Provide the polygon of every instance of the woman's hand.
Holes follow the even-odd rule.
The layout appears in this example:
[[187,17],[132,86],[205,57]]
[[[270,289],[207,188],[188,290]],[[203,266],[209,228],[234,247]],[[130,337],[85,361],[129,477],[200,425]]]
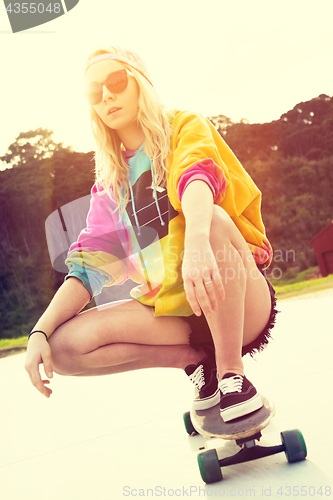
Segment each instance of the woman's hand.
[[217,263],[208,238],[204,236],[193,235],[185,237],[185,245],[183,262],[182,267],[182,275],[187,299],[194,313],[198,316],[201,316],[201,309],[207,317],[211,317],[213,311],[217,310],[218,306],[218,301],[224,299],[224,289],[219,272]]
[[53,391],[45,385],[50,384],[50,380],[42,380],[39,370],[39,365],[43,364],[45,373],[49,379],[53,377],[53,372],[51,356],[51,349],[43,334],[35,333],[30,338],[28,344],[25,367],[32,383],[43,395],[49,398]]
[[35,333],[30,337],[27,350],[25,367],[32,383],[44,396],[48,397],[52,394],[52,390],[47,387],[49,380],[42,380],[39,371],[39,365],[43,363],[45,373],[49,379],[53,377],[53,370],[50,346],[42,332],[38,334],[37,330],[46,332],[49,336],[61,325],[76,315],[90,301],[90,294],[80,280],[76,278],[72,278],[65,281],[58,290],[52,300],[48,307],[36,324],[34,328]]

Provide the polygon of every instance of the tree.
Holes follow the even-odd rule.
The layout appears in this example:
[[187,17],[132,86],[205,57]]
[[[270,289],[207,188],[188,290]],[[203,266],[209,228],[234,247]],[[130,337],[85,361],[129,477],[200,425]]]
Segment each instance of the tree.
[[333,98],[322,94],[317,97],[305,102],[298,103],[293,109],[283,114],[279,120],[261,124],[250,124],[243,120],[238,123],[234,123],[224,115],[209,117],[212,123],[242,163],[256,160],[267,161],[278,154],[284,158],[293,157],[305,157],[311,160],[317,160],[333,155]]
[[70,150],[70,148],[63,148],[63,143],[55,143],[52,138],[53,131],[42,128],[25,132],[21,132],[14,142],[10,145],[6,154],[0,158],[0,160],[8,164],[12,167],[27,165],[31,166],[44,159],[51,157],[53,153],[59,150],[64,149]]
[[280,119],[281,127],[280,148],[284,157],[306,157],[309,159],[318,159],[333,155],[333,99],[323,93],[317,97],[309,101],[298,103],[293,109],[282,115]]
[[38,159],[34,158],[24,163],[20,161],[16,168],[8,168],[0,172],[0,249],[2,258],[0,262],[0,338],[16,337],[27,333],[41,314],[64,279],[64,275],[52,269],[45,236],[45,220],[54,210],[75,199],[89,194],[94,179],[93,168],[93,153],[77,153],[64,148],[57,148],[52,152],[52,156]]
[[208,119],[214,126],[217,130],[221,136],[224,136],[226,132],[227,128],[234,124],[234,122],[228,117],[224,115],[220,115],[216,116],[208,117]]

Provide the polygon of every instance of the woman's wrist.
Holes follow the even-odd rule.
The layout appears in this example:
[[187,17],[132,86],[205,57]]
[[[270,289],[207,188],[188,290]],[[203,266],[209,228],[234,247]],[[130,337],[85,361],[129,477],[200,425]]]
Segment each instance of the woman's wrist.
[[192,228],[188,228],[185,230],[185,234],[184,239],[185,246],[189,244],[195,243],[196,245],[201,243],[205,243],[209,241],[210,233],[209,235],[209,230],[205,229],[200,229],[193,227]]
[[46,341],[48,341],[48,337],[46,333],[44,331],[38,330],[33,330],[28,336],[28,341],[32,335],[43,335],[45,337]]

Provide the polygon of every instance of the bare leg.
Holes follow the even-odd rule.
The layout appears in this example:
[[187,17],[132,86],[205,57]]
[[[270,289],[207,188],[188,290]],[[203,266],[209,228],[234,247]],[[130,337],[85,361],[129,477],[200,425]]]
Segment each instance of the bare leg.
[[[91,376],[106,375],[141,369],[161,367],[176,368],[184,369],[188,364],[196,364],[205,356],[204,352],[197,353],[187,345],[175,346],[156,346],[129,344],[115,344],[101,347],[98,351],[101,351],[101,355],[106,357],[109,363],[113,359],[114,364],[103,367],[91,368],[86,365],[95,361],[89,355],[85,355],[85,360],[84,371],[73,374],[79,376]],[[123,354],[123,359],[120,355]]]
[[54,368],[57,373],[64,375],[104,375],[144,368],[155,367],[172,367],[184,369],[188,364],[197,364],[204,356],[204,351],[194,351],[188,344],[190,330],[188,324],[180,318],[172,317],[166,317],[154,318],[151,309],[135,301],[131,301],[119,306],[101,310],[94,309],[80,314],[59,327],[50,338]]
[[257,268],[248,246],[243,237],[231,219],[224,210],[215,205],[211,228],[211,245],[216,258],[225,291],[225,300],[219,303],[218,309],[213,314],[211,318],[207,318],[212,334],[215,346],[217,358],[217,367],[220,378],[227,372],[232,372],[244,375],[244,370],[241,352],[242,346],[250,343],[255,340],[268,322],[271,308],[271,302],[269,290],[266,281]]

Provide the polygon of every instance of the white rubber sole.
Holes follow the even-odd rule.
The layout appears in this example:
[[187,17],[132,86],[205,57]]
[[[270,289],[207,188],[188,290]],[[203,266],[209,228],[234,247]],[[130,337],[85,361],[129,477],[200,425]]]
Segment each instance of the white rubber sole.
[[261,408],[263,404],[260,394],[257,393],[253,398],[247,401],[230,407],[220,411],[221,416],[225,423],[226,422],[241,417],[245,416]]
[[215,393],[211,396],[206,398],[196,399],[194,399],[193,404],[193,410],[203,410],[208,409],[220,403],[221,395],[220,391],[218,388]]

